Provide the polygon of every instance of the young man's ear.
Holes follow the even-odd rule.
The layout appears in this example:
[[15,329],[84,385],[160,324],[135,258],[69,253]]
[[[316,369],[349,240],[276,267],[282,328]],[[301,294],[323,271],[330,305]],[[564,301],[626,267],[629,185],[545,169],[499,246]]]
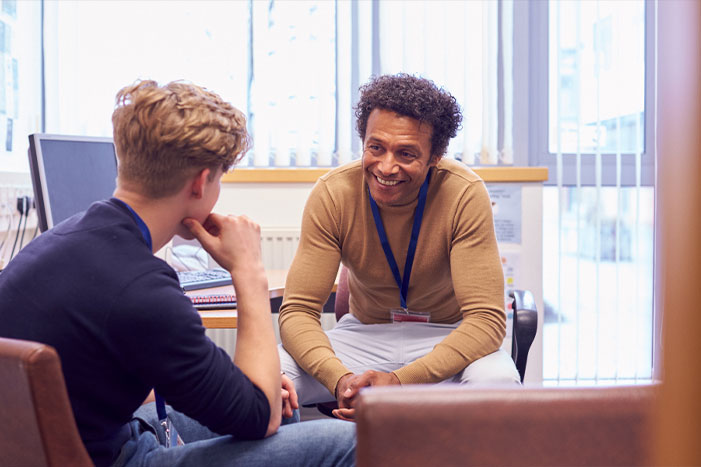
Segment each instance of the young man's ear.
[[191,196],[197,199],[203,198],[204,194],[204,190],[208,180],[209,175],[211,170],[209,168],[205,168],[200,171],[192,178],[190,182],[190,186]]
[[441,155],[432,155],[429,161],[429,167],[433,167],[437,165],[440,160],[441,160],[443,156]]

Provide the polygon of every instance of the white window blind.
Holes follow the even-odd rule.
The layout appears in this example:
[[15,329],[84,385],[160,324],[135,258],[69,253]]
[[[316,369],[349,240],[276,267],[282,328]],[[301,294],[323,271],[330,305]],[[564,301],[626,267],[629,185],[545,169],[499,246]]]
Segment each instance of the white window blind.
[[[412,2],[379,2],[379,36],[380,74],[404,72],[424,76],[444,87],[455,96],[464,113],[463,127],[456,138],[452,140],[448,149],[448,157],[458,157],[468,164],[482,164],[513,163],[512,132],[512,97],[513,3],[509,1],[461,2],[450,1]],[[503,143],[498,142],[499,116],[499,83],[503,85]],[[503,73],[498,75],[499,46],[502,50]]]
[[254,139],[253,161],[255,166],[331,166],[334,149],[336,104],[335,100],[336,48],[335,3],[326,1],[297,1],[293,2],[251,2],[251,78],[249,90],[249,116]]
[[110,137],[113,97],[119,88],[137,79],[154,79],[162,83],[183,78],[214,90],[248,114],[254,145],[247,164],[258,167],[333,166],[360,156],[352,107],[357,100],[357,89],[375,74],[406,72],[427,77],[454,94],[466,115],[462,131],[451,143],[448,156],[483,164],[512,163],[512,92],[513,4],[512,0],[463,2],[447,1],[340,1],[314,0],[231,2],[201,1],[164,2],[156,1],[128,2],[115,1],[88,2],[84,1],[46,2],[46,74],[47,132]]
[[138,79],[154,79],[160,82],[185,79],[214,90],[241,109],[247,109],[246,85],[248,74],[249,11],[247,2],[221,2],[217,1],[175,2],[146,1],[140,2],[106,1],[92,2],[67,1],[45,3],[46,115],[46,132],[94,136],[112,136],[111,117],[116,91]]
[[0,172],[28,172],[27,151],[28,143],[27,134],[41,130],[41,100],[40,45],[41,3],[35,2],[2,1],[0,5]]

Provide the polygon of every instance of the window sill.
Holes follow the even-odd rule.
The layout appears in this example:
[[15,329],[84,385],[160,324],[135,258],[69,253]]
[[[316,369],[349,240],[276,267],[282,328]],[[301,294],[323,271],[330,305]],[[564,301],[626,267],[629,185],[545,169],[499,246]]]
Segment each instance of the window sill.
[[[314,183],[320,177],[333,169],[329,168],[242,168],[233,170],[222,177],[222,183]],[[471,167],[485,182],[494,183],[504,183],[545,182],[548,178],[548,169],[544,167]]]

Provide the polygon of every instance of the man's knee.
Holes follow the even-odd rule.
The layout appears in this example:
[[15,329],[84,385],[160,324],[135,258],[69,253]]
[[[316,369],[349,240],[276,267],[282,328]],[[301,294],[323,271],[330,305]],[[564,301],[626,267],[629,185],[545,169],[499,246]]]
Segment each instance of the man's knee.
[[304,372],[295,361],[283,347],[280,343],[278,346],[278,351],[280,360],[281,370],[286,374],[293,380],[303,374]]
[[458,380],[463,383],[474,384],[520,384],[520,376],[513,361],[504,350],[500,349],[498,351],[487,355],[475,361],[467,367],[458,376]]
[[312,376],[306,373],[284,349],[280,344],[278,348],[280,358],[281,370],[293,381],[301,405],[305,405],[336,400],[331,393]]

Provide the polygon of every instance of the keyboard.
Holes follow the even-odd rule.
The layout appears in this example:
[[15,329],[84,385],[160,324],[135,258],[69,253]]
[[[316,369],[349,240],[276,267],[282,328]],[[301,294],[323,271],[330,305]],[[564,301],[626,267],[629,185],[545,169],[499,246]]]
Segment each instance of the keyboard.
[[223,269],[210,269],[206,270],[182,271],[177,272],[182,289],[186,291],[195,290],[232,284],[232,279],[230,273]]

